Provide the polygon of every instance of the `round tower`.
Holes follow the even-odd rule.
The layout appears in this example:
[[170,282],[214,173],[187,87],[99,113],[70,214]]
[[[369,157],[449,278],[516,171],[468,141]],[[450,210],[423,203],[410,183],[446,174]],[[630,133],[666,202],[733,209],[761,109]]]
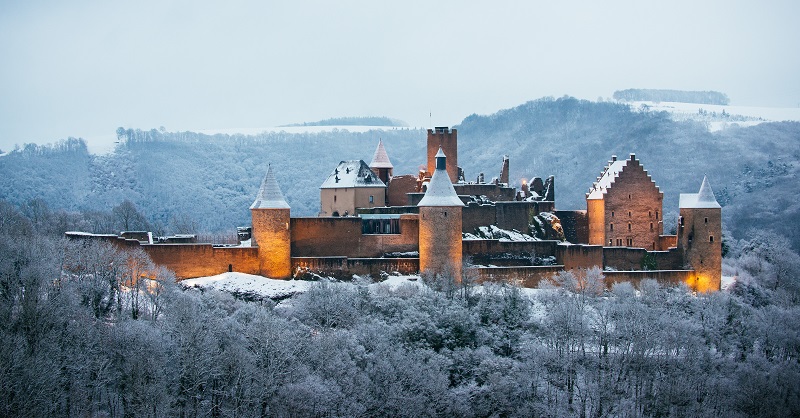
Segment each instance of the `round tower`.
[[680,215],[678,229],[678,246],[682,251],[684,264],[694,270],[696,274],[695,282],[688,284],[696,291],[704,292],[720,290],[721,282],[722,243],[721,230],[721,207],[716,200],[707,178],[704,178],[698,194],[680,194]]
[[270,166],[262,183],[255,201],[250,207],[252,220],[252,244],[258,247],[258,255],[261,275],[276,279],[285,279],[291,277],[291,248],[290,223],[290,207],[284,199]]
[[436,161],[435,169],[424,196],[419,203],[419,249],[420,271],[430,273],[451,275],[456,282],[460,282],[462,265],[462,209],[464,205],[457,195],[447,171],[446,156],[440,147],[435,157]]

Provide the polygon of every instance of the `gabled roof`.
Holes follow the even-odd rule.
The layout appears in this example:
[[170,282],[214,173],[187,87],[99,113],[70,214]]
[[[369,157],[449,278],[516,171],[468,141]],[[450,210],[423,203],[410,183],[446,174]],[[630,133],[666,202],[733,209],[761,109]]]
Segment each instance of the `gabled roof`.
[[321,189],[328,188],[346,188],[369,187],[387,187],[377,176],[363,160],[350,160],[348,161],[341,161],[339,164],[323,183],[320,187]]
[[[427,187],[425,194],[418,204],[419,207],[464,207],[463,203],[456,193],[448,173],[445,169],[436,169],[433,174]],[[441,158],[445,156],[441,148],[440,148],[435,158]]]
[[289,209],[290,207],[283,197],[271,166],[269,166],[268,171],[263,180],[255,200],[249,209]]
[[380,139],[372,160],[369,167],[374,168],[393,168],[393,166],[389,159],[388,155],[382,143],[382,139]]
[[615,155],[612,159],[590,189],[587,195],[587,200],[603,199],[608,190],[612,188],[617,179],[624,170],[628,167],[635,167],[641,169],[647,177],[653,184],[656,190],[660,190],[644,168],[636,158],[634,153],[631,153],[629,159],[625,160],[617,160]]
[[627,164],[628,160],[617,160],[611,162],[605,169],[601,176],[595,181],[586,199],[603,199],[603,195],[606,193],[607,189],[611,187],[616,179]]
[[679,204],[679,208],[721,208],[715,197],[707,178],[706,179],[705,175],[698,194],[680,194]]

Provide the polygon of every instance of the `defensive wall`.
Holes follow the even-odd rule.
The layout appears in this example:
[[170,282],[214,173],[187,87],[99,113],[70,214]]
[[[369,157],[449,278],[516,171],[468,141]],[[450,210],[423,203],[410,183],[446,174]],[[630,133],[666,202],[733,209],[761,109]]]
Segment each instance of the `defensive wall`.
[[491,282],[515,284],[527,288],[536,288],[542,280],[549,279],[554,275],[564,270],[564,266],[556,265],[552,266],[527,266],[505,267],[476,267],[475,270],[478,283]]
[[[655,264],[650,266],[650,270],[665,269],[663,270],[682,269],[683,263],[681,251],[676,248],[672,248],[667,251],[648,251],[642,248],[612,247],[604,247],[603,252],[603,265],[618,270],[643,270],[645,266],[645,261]],[[644,260],[647,255],[652,257],[648,260]]]
[[291,236],[291,254],[295,257],[319,257],[340,256],[344,255],[355,258],[376,258],[391,252],[412,252],[418,250],[419,232],[418,215],[400,215],[400,234],[362,234],[362,219],[358,217],[311,217],[291,218],[290,224]]
[[140,247],[148,254],[154,263],[166,267],[174,272],[179,279],[218,275],[224,272],[233,271],[250,274],[261,274],[257,247],[216,247],[209,244],[145,244]]
[[553,213],[560,219],[564,234],[566,240],[572,243],[581,244],[589,244],[589,219],[586,210],[574,210],[570,211],[562,210],[558,210]]
[[379,279],[382,272],[390,273],[395,272],[402,274],[416,274],[419,270],[419,258],[350,258],[342,256],[332,257],[292,257],[292,270],[296,278],[301,278],[307,273],[336,277],[342,279],[348,279],[354,274],[363,276],[368,274],[374,279]]

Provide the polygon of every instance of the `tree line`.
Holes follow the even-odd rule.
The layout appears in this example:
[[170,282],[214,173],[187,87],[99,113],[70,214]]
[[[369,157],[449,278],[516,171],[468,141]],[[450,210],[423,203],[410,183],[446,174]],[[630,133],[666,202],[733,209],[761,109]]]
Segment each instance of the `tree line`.
[[675,102],[703,104],[724,105],[728,105],[731,101],[725,93],[714,91],[689,91],[675,90],[653,89],[628,89],[613,92],[613,96],[614,100],[627,101]]

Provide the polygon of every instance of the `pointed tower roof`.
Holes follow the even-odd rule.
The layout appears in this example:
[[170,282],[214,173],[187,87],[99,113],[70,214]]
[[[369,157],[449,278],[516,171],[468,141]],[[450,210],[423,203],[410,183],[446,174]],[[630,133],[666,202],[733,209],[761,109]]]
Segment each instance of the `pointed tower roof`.
[[372,160],[369,166],[371,168],[394,168],[390,161],[382,142],[382,139],[380,139]]
[[272,167],[270,165],[267,173],[263,180],[256,198],[250,208],[251,209],[290,209],[290,207],[283,197],[276,179],[274,175]]
[[[437,163],[437,167],[432,176],[429,183],[425,194],[418,204],[421,207],[464,207],[463,203],[456,193],[450,178],[445,168],[446,164],[443,162],[441,165]],[[440,148],[435,158],[445,158],[444,151]]]
[[679,206],[681,208],[722,208],[716,200],[715,196],[706,176],[705,175],[698,194],[681,194]]

